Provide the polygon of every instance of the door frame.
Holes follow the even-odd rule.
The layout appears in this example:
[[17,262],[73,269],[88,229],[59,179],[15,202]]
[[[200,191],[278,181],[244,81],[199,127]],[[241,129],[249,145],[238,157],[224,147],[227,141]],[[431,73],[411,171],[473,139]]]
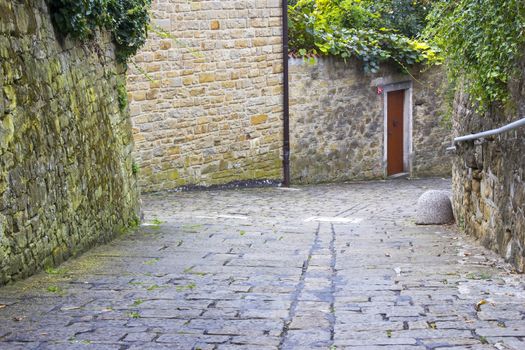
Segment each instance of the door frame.
[[413,130],[412,113],[412,81],[406,81],[385,85],[383,89],[384,131],[383,167],[384,177],[388,177],[388,173],[387,169],[388,163],[388,108],[387,104],[388,102],[388,92],[401,90],[405,90],[403,120],[403,137],[404,141],[403,152],[403,162],[404,172],[410,174],[412,173],[412,157],[413,153],[412,134]]

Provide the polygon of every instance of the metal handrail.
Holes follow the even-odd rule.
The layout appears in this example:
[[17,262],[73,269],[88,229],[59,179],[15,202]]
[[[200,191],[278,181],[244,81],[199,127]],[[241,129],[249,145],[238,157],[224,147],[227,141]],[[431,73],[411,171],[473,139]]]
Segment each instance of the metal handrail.
[[525,126],[525,118],[523,118],[499,128],[474,134],[458,137],[454,139],[454,145],[460,142],[469,141],[485,138],[491,136],[497,135],[520,127]]

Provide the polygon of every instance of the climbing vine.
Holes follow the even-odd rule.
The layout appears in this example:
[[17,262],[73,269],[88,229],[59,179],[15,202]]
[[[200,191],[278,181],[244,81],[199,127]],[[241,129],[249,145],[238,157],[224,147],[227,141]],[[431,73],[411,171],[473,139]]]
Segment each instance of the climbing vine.
[[[346,59],[354,56],[363,62],[366,71],[373,72],[378,71],[380,63],[386,61],[393,61],[403,68],[418,63],[431,64],[441,62],[437,50],[416,37],[425,23],[425,17],[430,7],[427,1],[399,0],[385,0],[381,1],[363,0],[300,0],[289,2],[289,31],[291,51],[302,56],[316,54],[336,56]],[[400,12],[400,7],[407,12]]]
[[453,86],[460,86],[456,83],[461,79],[461,86],[470,96],[473,102],[477,104],[478,111],[485,111],[494,102],[505,104],[510,101],[508,87],[514,77],[520,77],[516,72],[518,60],[523,57],[525,42],[525,2],[521,0],[441,0],[435,4],[433,9],[429,16],[429,23],[425,34],[428,39],[432,39],[442,50],[446,59],[450,77]]
[[125,64],[145,42],[149,23],[149,7],[152,0],[47,0],[54,23],[58,30],[79,40],[87,40],[93,37],[97,29],[103,29],[111,32],[117,49],[117,59]]

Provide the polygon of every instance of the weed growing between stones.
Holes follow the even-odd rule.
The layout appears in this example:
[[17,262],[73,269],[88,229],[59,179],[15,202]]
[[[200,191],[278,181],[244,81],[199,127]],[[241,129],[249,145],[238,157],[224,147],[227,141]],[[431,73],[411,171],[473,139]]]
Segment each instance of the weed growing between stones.
[[142,263],[145,265],[149,265],[150,266],[155,264],[159,262],[160,260],[160,258],[155,258],[148,260]]
[[146,284],[144,283],[145,282],[132,281],[128,282],[129,285],[138,286],[143,286]]
[[141,299],[137,299],[133,302],[132,307],[133,305],[135,307],[140,305],[145,301]]
[[48,286],[46,290],[51,293],[61,296],[65,295],[65,292],[61,287],[54,285],[50,286]]
[[127,226],[124,226],[119,229],[119,232],[122,236],[135,231],[136,230],[137,230],[140,225],[140,219],[137,217],[139,216],[134,215],[132,219],[128,222]]
[[137,175],[139,173],[140,167],[136,162],[133,162],[132,165],[132,173],[133,175]]
[[141,318],[141,316],[139,312],[133,311],[134,312],[130,312],[126,315],[130,318],[136,319]]
[[45,270],[46,274],[51,275],[65,275],[67,271],[66,270],[61,268],[47,267]]
[[196,288],[196,284],[193,282],[190,283],[186,285],[181,285],[176,287],[176,291],[179,292],[185,291],[188,290],[194,290]]
[[201,276],[201,277],[206,275],[206,273],[205,272],[201,272],[195,271],[193,270],[194,266],[187,268],[182,272],[185,274],[189,274],[194,275]]
[[479,339],[481,344],[489,344],[488,340],[483,336],[480,336]]
[[[128,105],[128,97],[125,82],[119,81],[117,87],[117,93],[119,109],[122,113],[125,111]],[[133,166],[137,164],[134,161],[132,165],[132,170],[133,174],[137,174],[133,170]]]
[[158,219],[159,218],[154,218],[151,222],[151,224],[155,226],[159,226],[164,223],[164,222]]
[[152,285],[146,288],[147,291],[153,291],[157,289],[159,289],[162,287],[156,284],[153,285]]

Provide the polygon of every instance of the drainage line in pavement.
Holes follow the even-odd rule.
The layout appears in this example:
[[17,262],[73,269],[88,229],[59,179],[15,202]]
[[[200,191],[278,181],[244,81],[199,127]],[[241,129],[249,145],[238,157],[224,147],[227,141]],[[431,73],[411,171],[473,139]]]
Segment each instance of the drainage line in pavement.
[[285,320],[278,349],[282,350],[285,341],[289,330],[289,327],[294,317],[295,317],[297,305],[299,300],[299,297],[304,289],[306,273],[308,269],[314,250],[318,247],[319,243],[319,236],[320,228],[321,224],[319,223],[316,230],[315,235],[314,241],[311,246],[308,255],[307,259],[303,263],[301,275],[298,283],[292,295],[292,300],[288,316]]
[[336,319],[335,314],[335,303],[336,281],[337,276],[336,265],[336,251],[335,246],[336,236],[334,226],[334,224],[331,224],[331,234],[332,234],[330,243],[329,248],[331,256],[331,260],[330,264],[331,274],[330,299],[330,314],[329,318],[330,326],[330,332],[331,348],[334,344],[335,328]]

